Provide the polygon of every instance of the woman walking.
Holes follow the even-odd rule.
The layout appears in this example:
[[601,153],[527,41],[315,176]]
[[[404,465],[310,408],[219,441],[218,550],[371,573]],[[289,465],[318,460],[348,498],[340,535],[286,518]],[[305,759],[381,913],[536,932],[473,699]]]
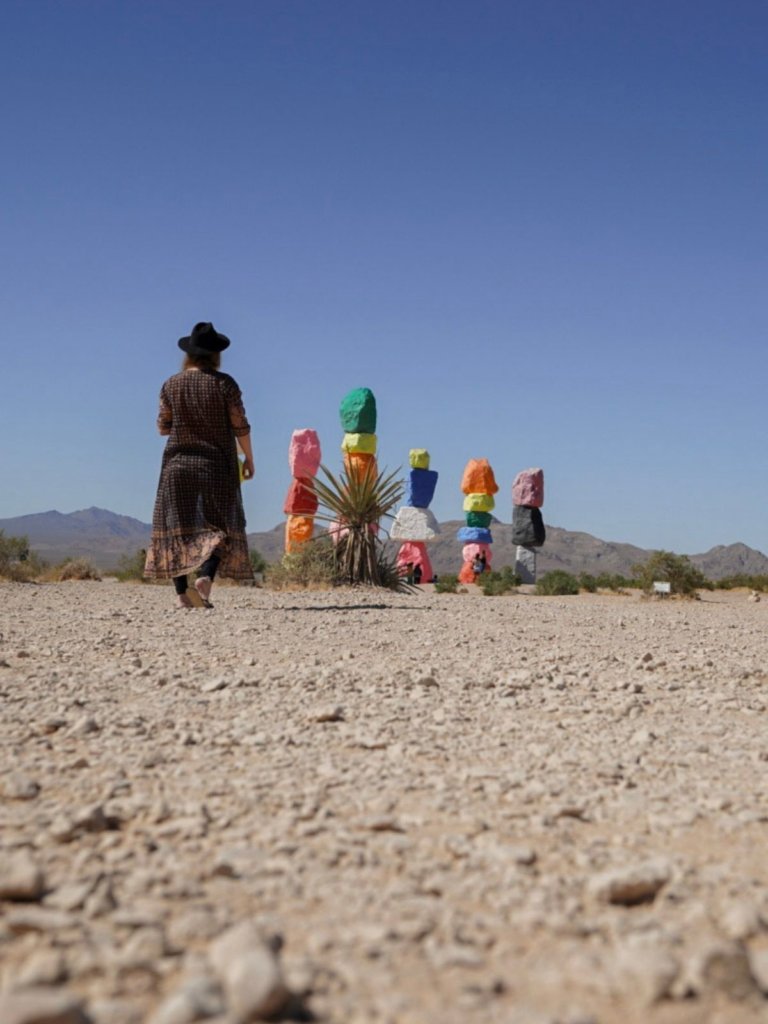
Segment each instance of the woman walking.
[[161,389],[158,428],[161,435],[167,436],[153,518],[152,536],[144,570],[147,577],[173,580],[179,607],[195,607],[188,590],[187,574],[197,571],[194,589],[205,607],[211,607],[210,592],[216,574],[242,580],[253,578],[245,532],[245,523],[240,490],[238,443],[244,455],[243,477],[250,480],[254,471],[249,425],[236,380],[220,371],[220,353],[230,345],[229,338],[217,332],[211,323],[197,323],[190,334],[177,342],[185,354],[182,370],[164,382]]

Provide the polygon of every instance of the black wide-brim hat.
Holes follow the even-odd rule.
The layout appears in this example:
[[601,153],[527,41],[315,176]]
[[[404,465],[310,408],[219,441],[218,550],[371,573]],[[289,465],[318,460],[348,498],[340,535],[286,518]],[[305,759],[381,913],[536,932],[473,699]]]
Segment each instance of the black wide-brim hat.
[[218,353],[230,346],[230,339],[224,335],[216,331],[211,322],[199,322],[194,326],[190,335],[179,339],[178,346],[189,355],[196,356]]

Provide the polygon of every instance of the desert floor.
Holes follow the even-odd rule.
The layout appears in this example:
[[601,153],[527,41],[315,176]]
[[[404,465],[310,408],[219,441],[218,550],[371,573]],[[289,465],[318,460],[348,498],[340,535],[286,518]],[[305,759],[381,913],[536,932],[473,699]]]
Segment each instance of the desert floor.
[[98,1024],[178,1024],[201,1019],[236,1022],[276,1009],[277,1018],[347,1024],[704,1024],[747,1024],[768,1021],[768,599],[714,592],[695,602],[608,595],[569,597],[436,595],[428,588],[414,596],[352,591],[281,593],[224,586],[214,588],[214,611],[173,610],[171,588],[104,582],[0,586],[0,1021],[5,1024],[94,1022]]

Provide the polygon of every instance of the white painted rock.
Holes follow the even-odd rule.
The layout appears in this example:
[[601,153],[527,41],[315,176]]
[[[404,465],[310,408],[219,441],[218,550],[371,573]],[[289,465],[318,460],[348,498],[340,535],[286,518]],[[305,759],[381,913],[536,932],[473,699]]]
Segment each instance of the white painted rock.
[[434,539],[440,532],[439,524],[431,510],[407,506],[403,506],[398,511],[390,529],[390,536],[393,540],[425,542]]

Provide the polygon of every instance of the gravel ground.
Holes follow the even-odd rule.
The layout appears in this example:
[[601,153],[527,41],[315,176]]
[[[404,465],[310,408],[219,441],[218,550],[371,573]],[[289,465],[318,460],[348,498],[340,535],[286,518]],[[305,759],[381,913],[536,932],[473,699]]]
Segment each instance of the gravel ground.
[[171,588],[106,582],[0,586],[0,1023],[5,1024],[181,1024],[202,1019],[231,1024],[267,1018],[349,1024],[748,1024],[768,1021],[768,604],[743,593],[707,593],[699,603],[591,594],[575,598],[377,593],[350,591],[285,593],[222,586],[214,589],[213,611],[175,611]]

